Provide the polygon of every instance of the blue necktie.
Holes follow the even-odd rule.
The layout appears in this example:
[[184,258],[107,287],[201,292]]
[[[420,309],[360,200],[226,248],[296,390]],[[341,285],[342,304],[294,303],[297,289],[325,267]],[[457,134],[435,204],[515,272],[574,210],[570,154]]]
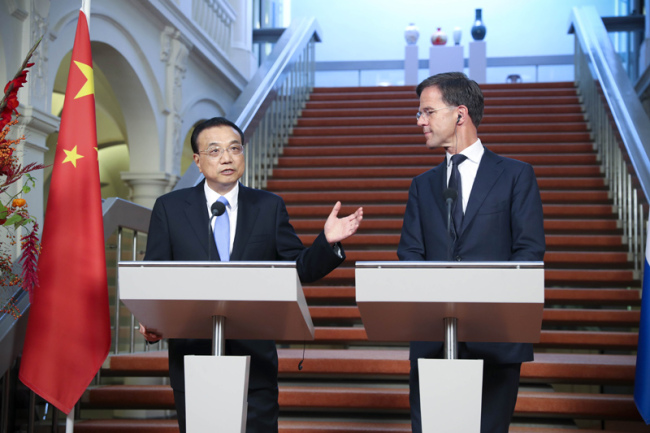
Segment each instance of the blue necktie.
[[[214,237],[219,255],[221,261],[229,261],[230,233],[230,225],[227,209],[222,215],[217,217],[214,228]],[[223,196],[218,199],[218,201],[224,204],[227,208],[229,204],[228,200]]]
[[463,212],[462,185],[461,178],[458,166],[467,159],[467,156],[460,154],[456,154],[451,157],[452,165],[452,170],[448,185],[448,187],[457,190],[458,194],[452,209],[452,218],[457,236],[461,236],[460,235],[464,213]]

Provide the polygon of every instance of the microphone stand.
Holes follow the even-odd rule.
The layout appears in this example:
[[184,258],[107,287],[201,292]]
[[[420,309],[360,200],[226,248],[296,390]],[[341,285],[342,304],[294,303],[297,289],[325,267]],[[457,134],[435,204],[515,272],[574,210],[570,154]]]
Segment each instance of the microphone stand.
[[208,241],[207,245],[208,247],[208,261],[211,261],[211,242],[214,242],[214,237],[212,225],[212,222],[214,218],[222,215],[226,210],[225,206],[222,202],[216,201],[211,205],[211,216],[209,221],[208,230]]
[[456,236],[452,232],[452,206],[458,195],[458,191],[452,188],[447,188],[443,193],[445,200],[447,208],[447,228],[448,240],[447,257],[450,262],[452,259],[453,249],[453,245],[455,241],[454,237]]

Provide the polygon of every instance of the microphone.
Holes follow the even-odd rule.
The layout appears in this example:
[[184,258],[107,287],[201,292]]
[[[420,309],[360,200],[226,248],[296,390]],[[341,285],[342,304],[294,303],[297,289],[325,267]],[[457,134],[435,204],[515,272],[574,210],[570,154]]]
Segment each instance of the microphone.
[[211,220],[212,222],[212,218],[220,216],[226,211],[226,207],[225,204],[219,201],[217,201],[213,203],[211,207],[211,211],[212,215]]
[[447,208],[447,222],[448,244],[448,260],[452,261],[451,260],[452,254],[452,244],[453,246],[452,237],[452,233],[451,229],[452,219],[451,220],[452,212],[452,208],[454,201],[458,198],[458,193],[456,189],[452,188],[448,188],[443,191],[443,196],[445,200]]
[[211,242],[214,243],[213,231],[212,226],[212,222],[214,218],[222,215],[226,210],[225,204],[219,201],[215,201],[211,206],[211,217],[209,222],[208,231],[208,261],[211,261]]
[[457,199],[458,193],[456,189],[448,188],[444,190],[443,194],[447,207],[447,231],[451,236],[451,218],[452,208],[453,202]]

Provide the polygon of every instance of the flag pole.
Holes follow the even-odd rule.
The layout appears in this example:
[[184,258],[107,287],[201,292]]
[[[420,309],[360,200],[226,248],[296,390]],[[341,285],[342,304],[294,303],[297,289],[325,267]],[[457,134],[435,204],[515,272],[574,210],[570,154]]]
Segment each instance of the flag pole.
[[75,407],[73,407],[69,413],[66,418],[66,433],[73,433],[74,429],[74,423]]

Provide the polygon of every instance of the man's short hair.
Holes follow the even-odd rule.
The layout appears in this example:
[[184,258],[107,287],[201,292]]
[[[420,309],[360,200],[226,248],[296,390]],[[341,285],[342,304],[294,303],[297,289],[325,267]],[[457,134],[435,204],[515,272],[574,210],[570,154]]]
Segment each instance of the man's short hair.
[[203,121],[196,125],[192,133],[191,138],[191,144],[193,153],[199,153],[198,145],[197,140],[200,133],[205,130],[213,127],[226,126],[232,127],[234,129],[238,132],[241,138],[242,147],[245,143],[244,134],[240,128],[234,123],[227,119],[223,117],[215,117],[210,119]]
[[463,105],[468,108],[469,115],[475,127],[478,127],[482,118],[484,109],[484,99],[483,94],[479,86],[475,81],[468,78],[464,73],[458,72],[449,72],[435,75],[428,78],[421,82],[417,87],[416,92],[419,98],[425,88],[436,86],[442,94],[442,99],[445,104],[456,106]]

